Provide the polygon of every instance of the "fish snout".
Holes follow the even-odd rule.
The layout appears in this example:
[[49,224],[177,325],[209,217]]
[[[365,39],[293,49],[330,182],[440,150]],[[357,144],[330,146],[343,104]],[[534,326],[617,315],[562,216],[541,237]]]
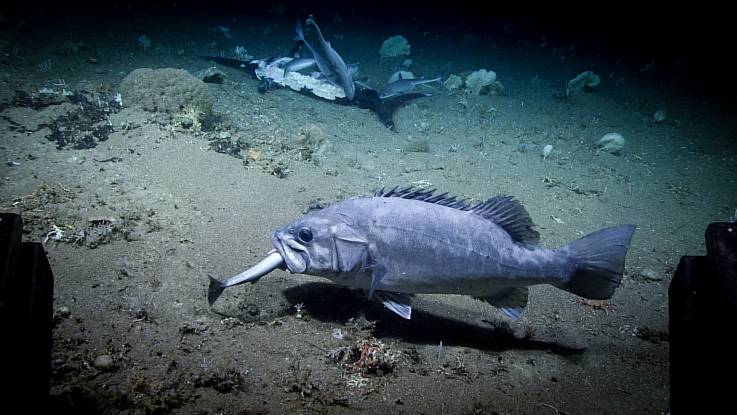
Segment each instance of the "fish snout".
[[307,269],[308,255],[307,249],[293,238],[295,237],[286,229],[276,231],[272,239],[272,244],[277,251],[281,256],[289,272],[294,273],[302,273]]

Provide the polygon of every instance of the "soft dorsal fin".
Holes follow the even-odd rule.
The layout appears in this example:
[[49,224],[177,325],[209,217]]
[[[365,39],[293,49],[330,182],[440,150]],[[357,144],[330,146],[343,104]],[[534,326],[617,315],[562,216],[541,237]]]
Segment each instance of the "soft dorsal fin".
[[524,244],[537,244],[539,240],[539,233],[532,229],[534,225],[528,213],[522,205],[511,197],[500,195],[479,203],[472,205],[454,196],[450,196],[446,193],[435,194],[435,189],[428,190],[416,189],[412,187],[403,188],[395,187],[389,190],[382,189],[374,194],[374,197],[395,197],[421,201],[449,207],[464,211],[469,211],[495,223],[502,228],[517,242]]
[[474,205],[469,210],[485,218],[493,221],[507,231],[514,240],[521,243],[535,245],[539,243],[539,233],[532,228],[534,225],[528,213],[521,203],[508,196],[501,195],[489,199],[485,202]]

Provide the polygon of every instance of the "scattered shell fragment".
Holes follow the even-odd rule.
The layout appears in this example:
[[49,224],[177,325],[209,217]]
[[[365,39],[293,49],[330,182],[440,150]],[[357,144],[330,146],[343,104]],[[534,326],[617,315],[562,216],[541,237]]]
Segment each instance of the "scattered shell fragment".
[[247,155],[249,159],[256,161],[260,160],[263,156],[263,151],[258,149],[253,148],[249,148],[247,152]]
[[106,371],[114,369],[114,361],[111,355],[105,354],[106,355],[101,355],[94,359],[94,366],[98,369]]

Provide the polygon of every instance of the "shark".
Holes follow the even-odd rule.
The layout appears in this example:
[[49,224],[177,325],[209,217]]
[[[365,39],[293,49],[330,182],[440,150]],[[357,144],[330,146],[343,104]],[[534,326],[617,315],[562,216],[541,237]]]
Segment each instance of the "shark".
[[301,23],[298,21],[296,25],[297,38],[304,43],[311,52],[320,71],[330,82],[340,86],[344,89],[346,98],[350,101],[355,97],[355,87],[351,72],[341,56],[334,50],[329,42],[325,40],[322,33],[313,16],[311,14],[305,22],[305,27],[312,26],[316,32],[317,42],[313,44],[307,41]]
[[379,97],[382,99],[403,95],[413,91],[417,86],[435,82],[442,83],[442,77],[440,75],[433,79],[429,79],[422,77],[414,79],[406,79],[402,77],[401,72],[397,80],[386,85],[379,93]]

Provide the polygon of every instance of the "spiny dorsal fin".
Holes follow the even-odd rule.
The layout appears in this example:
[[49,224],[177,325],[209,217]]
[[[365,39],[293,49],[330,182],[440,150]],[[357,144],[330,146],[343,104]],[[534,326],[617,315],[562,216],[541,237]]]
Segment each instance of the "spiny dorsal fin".
[[469,204],[465,201],[454,196],[449,196],[448,193],[435,194],[435,189],[426,190],[409,187],[403,188],[395,187],[388,190],[382,189],[374,194],[374,197],[395,197],[421,201],[449,207],[464,211],[469,211],[495,223],[501,227],[517,242],[525,244],[537,244],[539,240],[539,233],[532,229],[534,225],[528,213],[522,205],[511,197],[501,195],[473,205]]

